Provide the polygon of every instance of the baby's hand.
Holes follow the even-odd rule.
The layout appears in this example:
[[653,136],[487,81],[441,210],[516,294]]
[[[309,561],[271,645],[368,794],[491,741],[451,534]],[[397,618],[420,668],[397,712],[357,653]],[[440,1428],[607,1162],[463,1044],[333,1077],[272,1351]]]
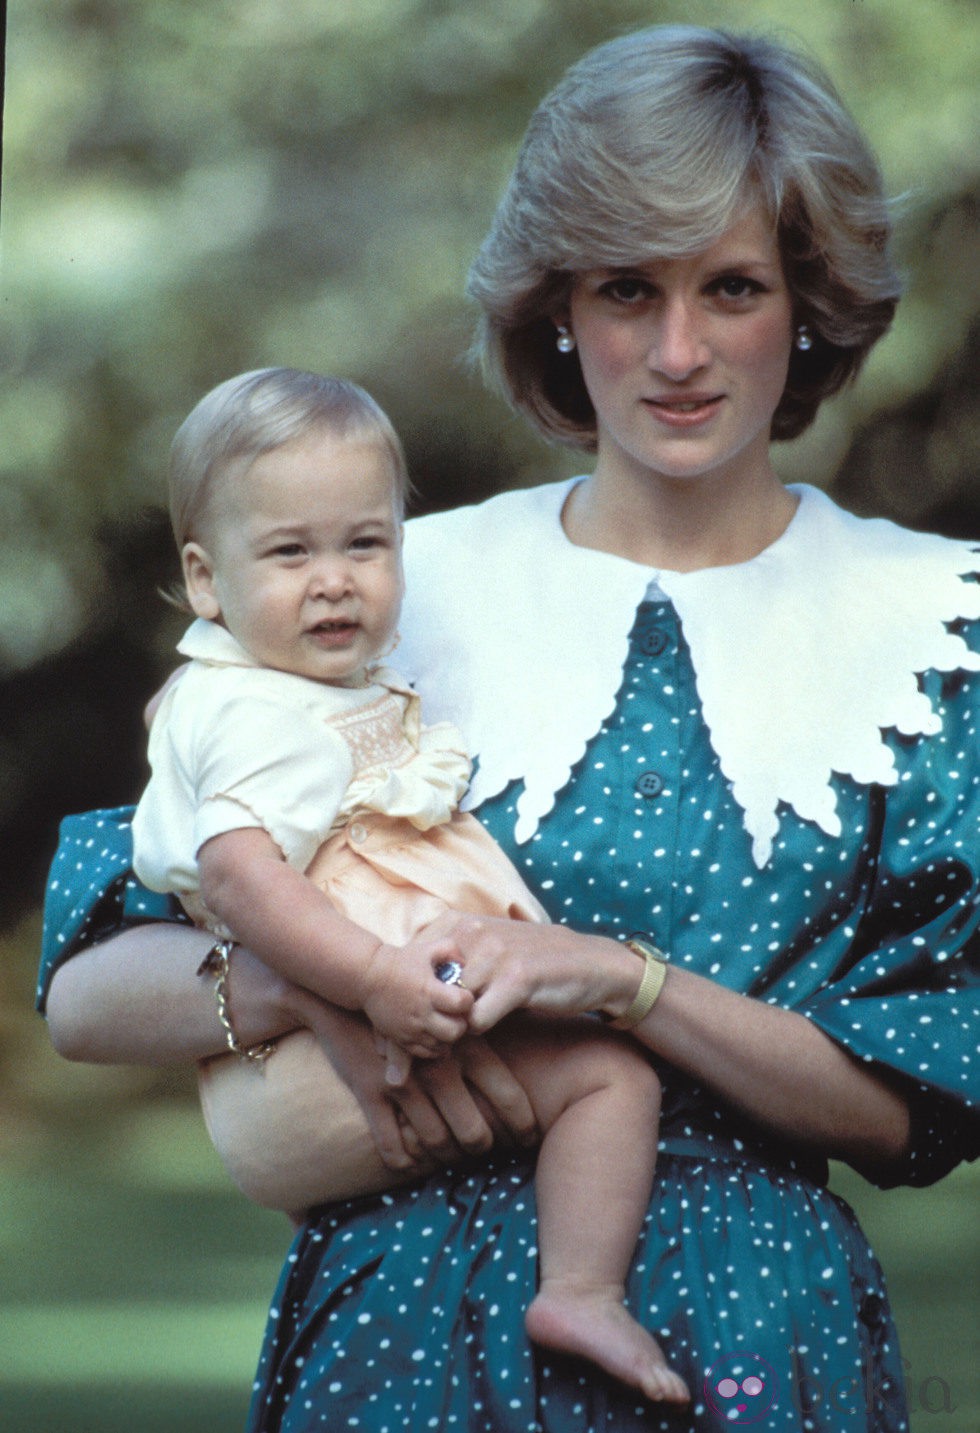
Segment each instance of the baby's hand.
[[455,944],[447,938],[435,939],[421,935],[401,948],[382,944],[375,953],[365,974],[362,1008],[377,1032],[400,1049],[403,1055],[425,1058],[435,1058],[466,1032],[469,1013],[473,1004],[473,995],[458,984],[448,984],[436,974],[438,967],[460,956]]
[[[402,1088],[407,1084],[412,1068],[412,1056],[398,1044],[375,1031],[374,1034],[376,1046],[385,1063],[385,1083],[392,1088]],[[446,984],[460,985],[463,968],[462,964],[455,960],[442,960],[435,965],[434,970],[437,979]],[[441,1054],[448,1050],[449,1045],[443,1045],[442,1049],[436,1053]]]

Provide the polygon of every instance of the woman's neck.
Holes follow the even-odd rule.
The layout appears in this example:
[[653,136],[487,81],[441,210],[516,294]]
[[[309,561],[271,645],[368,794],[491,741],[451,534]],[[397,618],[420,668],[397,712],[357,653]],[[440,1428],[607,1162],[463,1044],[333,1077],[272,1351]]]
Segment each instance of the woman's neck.
[[785,489],[771,469],[736,481],[724,477],[669,480],[647,472],[633,481],[605,481],[599,468],[594,475],[573,488],[561,516],[565,533],[573,544],[605,551],[649,567],[684,572],[748,561],[776,541],[788,527],[798,501]]

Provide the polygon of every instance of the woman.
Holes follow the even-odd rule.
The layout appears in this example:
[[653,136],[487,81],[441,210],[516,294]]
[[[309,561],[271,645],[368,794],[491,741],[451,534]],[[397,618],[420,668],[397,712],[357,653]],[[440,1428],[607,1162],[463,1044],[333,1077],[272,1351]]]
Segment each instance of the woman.
[[[969,951],[977,948],[976,762],[978,556],[965,546],[847,517],[813,488],[783,489],[770,466],[769,439],[796,436],[887,329],[897,297],[879,176],[869,151],[822,74],[777,46],[697,29],[660,27],[601,46],[571,71],[533,117],[513,178],[470,279],[484,316],[479,347],[513,403],[550,437],[596,452],[592,474],[409,524],[402,658],[435,719],[452,717],[479,758],[470,801],[562,928],[450,919],[479,1031],[513,1009],[619,1016],[633,1003],[643,970],[625,938],[640,936],[668,953],[661,992],[631,1034],[657,1063],[664,1085],[663,1133],[649,1237],[638,1244],[628,1300],[693,1392],[681,1411],[646,1405],[572,1360],[533,1359],[519,1326],[536,1271],[530,1158],[502,1152],[374,1196],[371,1192],[485,1144],[491,1126],[528,1138],[527,1102],[477,1038],[417,1078],[394,1108],[384,1097],[370,1043],[356,1023],[281,987],[241,950],[231,968],[231,1021],[239,1044],[330,1020],[329,1053],[354,1091],[344,1109],[318,1110],[313,1037],[284,1039],[263,1078],[224,1060],[215,1067],[211,1120],[245,1188],[270,1202],[361,1196],[313,1211],[297,1238],[274,1303],[253,1402],[252,1429],[666,1430],[705,1430],[755,1421],[783,1431],[906,1428],[898,1349],[879,1269],[848,1209],[824,1189],[827,1157],[845,1159],[878,1183],[929,1182],[980,1149],[968,1039]],[[103,820],[80,890],[77,847],[65,842],[50,913],[52,949],[85,952],[59,965],[47,1002],[53,1040],[73,1058],[159,1061],[212,1055],[222,1047],[206,990],[190,976],[203,952],[196,934],[148,924],[95,943],[147,900],[126,878],[127,840]],[[183,1038],[164,1036],[152,1014],[164,1000],[182,1012]]]

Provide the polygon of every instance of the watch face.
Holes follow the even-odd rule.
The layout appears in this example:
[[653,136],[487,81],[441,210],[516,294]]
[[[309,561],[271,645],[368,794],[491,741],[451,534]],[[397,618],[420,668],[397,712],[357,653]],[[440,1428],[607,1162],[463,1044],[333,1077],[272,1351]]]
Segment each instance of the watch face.
[[660,964],[667,964],[667,958],[663,952],[649,941],[636,937],[632,937],[625,942],[629,948],[642,957],[651,959]]

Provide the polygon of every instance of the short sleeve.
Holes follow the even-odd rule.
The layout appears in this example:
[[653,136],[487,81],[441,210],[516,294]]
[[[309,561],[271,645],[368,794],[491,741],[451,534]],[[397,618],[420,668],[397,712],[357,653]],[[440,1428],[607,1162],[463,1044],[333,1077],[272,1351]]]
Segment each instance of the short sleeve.
[[342,738],[321,718],[303,710],[285,709],[272,699],[252,698],[228,706],[220,722],[201,735],[197,779],[197,812],[194,831],[195,852],[211,837],[243,826],[261,826],[269,833],[289,863],[304,871],[330,832],[353,774],[352,758]]
[[303,871],[331,830],[353,770],[349,751],[323,710],[310,704],[304,680],[260,669],[229,668],[216,671],[195,663],[172,691],[154,722],[150,737],[151,779],[140,801],[134,820],[135,868],[144,884],[157,891],[193,892],[199,888],[196,854],[210,838],[241,828],[264,828],[290,864]]
[[962,1161],[980,1156],[980,805],[977,720],[980,713],[980,681],[976,674],[958,673],[925,680],[944,725],[938,735],[914,739],[891,738],[900,775],[896,787],[873,792],[878,828],[877,865],[852,947],[853,961],[846,975],[815,994],[802,1011],[842,1046],[889,1076],[908,1094],[912,1112],[913,1140],[907,1167],[894,1182],[928,1185]]
[[58,845],[51,867],[45,897],[41,956],[36,997],[37,1008],[43,1012],[53,973],[72,955],[130,924],[161,920],[183,921],[187,920],[175,899],[145,889],[132,874],[131,807],[121,807],[68,816],[61,824]]

